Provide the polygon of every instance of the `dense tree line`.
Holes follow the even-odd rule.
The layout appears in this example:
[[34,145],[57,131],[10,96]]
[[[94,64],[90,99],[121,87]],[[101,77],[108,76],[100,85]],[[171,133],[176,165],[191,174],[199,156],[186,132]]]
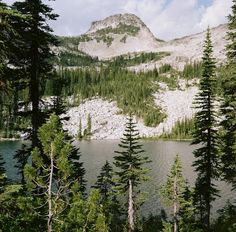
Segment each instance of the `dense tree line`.
[[153,61],[157,61],[165,57],[170,55],[170,53],[166,52],[162,52],[156,53],[152,52],[146,53],[140,53],[127,55],[123,55],[116,57],[110,61],[110,62],[119,67],[128,67],[141,64],[146,63]]
[[[63,90],[63,94],[65,97],[70,96],[74,96],[75,101],[79,102],[85,99],[98,96],[107,99],[116,101],[119,108],[125,113],[133,112],[137,116],[144,119],[144,123],[148,126],[156,126],[164,119],[165,115],[154,103],[154,98],[153,94],[158,90],[158,82],[161,80],[166,80],[171,86],[174,80],[169,79],[159,76],[158,71],[154,71],[147,73],[141,73],[137,74],[117,67],[105,67],[101,66],[100,70],[94,69],[77,69],[75,70],[63,69],[59,71],[60,78],[65,84]],[[56,82],[52,80],[47,82],[46,90],[45,94],[49,96],[52,95],[51,90],[51,86],[55,85]]]
[[[6,178],[3,161],[0,155],[0,231],[89,231],[93,232],[120,231],[166,231],[183,232],[236,231],[236,209],[234,204],[227,203],[214,223],[211,218],[211,208],[218,192],[215,180],[225,180],[232,184],[235,192],[236,161],[235,92],[236,77],[235,66],[235,33],[236,1],[233,0],[232,13],[229,17],[229,44],[227,48],[228,62],[225,68],[225,78],[222,82],[221,120],[217,119],[215,103],[216,69],[211,40],[210,30],[207,31],[201,68],[200,90],[195,100],[197,111],[194,121],[193,144],[199,145],[194,154],[196,158],[193,164],[197,174],[195,186],[191,189],[183,175],[180,157],[176,156],[166,181],[161,190],[161,194],[166,204],[171,210],[170,218],[164,215],[156,215],[140,220],[137,215],[144,193],[141,183],[148,180],[148,170],[146,166],[149,161],[142,147],[134,118],[130,115],[127,119],[126,128],[115,157],[113,165],[105,163],[90,194],[86,192],[85,170],[80,159],[81,153],[73,145],[71,139],[63,129],[61,120],[56,114],[64,110],[61,97],[74,95],[82,99],[98,96],[118,101],[118,105],[126,114],[131,113],[144,118],[146,124],[155,126],[163,117],[158,109],[151,107],[154,100],[152,97],[159,85],[149,85],[162,80],[157,70],[147,73],[133,73],[113,65],[97,69],[59,70],[59,76],[54,72],[51,62],[53,55],[50,50],[50,45],[56,45],[56,41],[46,23],[46,19],[55,19],[56,15],[52,14],[52,10],[40,0],[27,0],[13,4],[13,10],[0,2],[0,27],[5,32],[0,34],[0,75],[1,99],[13,99],[16,92],[17,101],[22,100],[22,106],[27,108],[18,115],[28,119],[31,148],[21,151],[18,166],[23,177],[20,184]],[[41,98],[46,94],[55,96],[55,108],[46,108],[40,107]],[[192,126],[192,122],[184,122],[176,129],[185,135]],[[92,117],[88,116],[87,130],[90,134]],[[13,40],[10,48],[7,44],[9,37]]]
[[189,140],[193,138],[194,124],[194,120],[193,118],[191,119],[185,118],[182,120],[177,121],[173,128],[172,128],[171,132],[163,132],[160,138],[167,139],[182,140],[189,139]]
[[184,78],[189,79],[197,78],[201,77],[202,71],[202,62],[193,61],[195,62],[188,64],[187,63],[184,67],[184,71],[183,69],[182,75]]

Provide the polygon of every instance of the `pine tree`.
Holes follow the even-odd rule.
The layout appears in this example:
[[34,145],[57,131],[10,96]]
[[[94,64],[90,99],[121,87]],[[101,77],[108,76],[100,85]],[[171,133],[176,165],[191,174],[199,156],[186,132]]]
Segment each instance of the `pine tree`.
[[78,135],[77,136],[80,141],[83,137],[82,132],[82,122],[80,117],[79,126]]
[[4,167],[5,163],[3,159],[1,152],[0,155],[0,193],[2,193],[4,188],[6,185],[7,184],[6,171]]
[[47,214],[47,224],[48,232],[53,231],[54,225],[63,220],[63,214],[69,207],[69,195],[74,184],[78,185],[78,173],[76,173],[75,163],[74,163],[69,159],[73,151],[73,146],[67,142],[65,134],[62,129],[59,118],[55,115],[52,115],[47,123],[42,125],[39,130],[39,139],[42,144],[44,156],[49,160],[45,161],[38,147],[35,147],[32,153],[32,162],[34,163],[34,167],[28,164],[25,167],[25,175],[27,179],[27,185],[29,190],[34,192],[35,189],[40,188],[45,200],[47,204],[47,208],[41,207],[41,208],[46,210]]
[[10,90],[9,82],[11,78],[8,74],[10,69],[11,62],[10,62],[12,58],[16,56],[15,52],[15,48],[17,43],[18,36],[16,32],[16,28],[14,27],[13,22],[16,19],[21,20],[25,17],[18,12],[11,9],[5,4],[0,0],[0,32],[1,30],[0,37],[0,88],[1,94],[0,103],[2,103],[3,99],[3,94],[9,94]]
[[167,205],[171,206],[173,210],[173,231],[176,232],[178,231],[177,225],[178,223],[178,214],[184,201],[184,197],[183,196],[186,186],[186,181],[183,176],[182,171],[182,167],[179,155],[177,155],[171,168],[170,174],[168,175],[166,183],[163,187],[161,193]]
[[135,230],[135,199],[136,189],[143,181],[147,180],[146,172],[149,171],[142,166],[149,162],[147,157],[143,155],[144,151],[141,144],[139,144],[139,135],[134,122],[131,114],[127,119],[126,128],[120,143],[119,147],[123,150],[114,152],[118,155],[114,157],[115,160],[114,165],[120,170],[116,172],[118,179],[117,184],[120,188],[121,192],[128,195],[128,207],[127,211],[128,219],[128,230],[131,232]]
[[55,20],[58,16],[52,13],[52,9],[42,2],[42,0],[26,0],[22,2],[15,2],[12,8],[17,10],[24,15],[28,16],[27,20],[19,20],[14,23],[21,40],[18,45],[18,55],[16,60],[15,58],[15,64],[17,67],[21,67],[23,61],[24,65],[20,71],[22,75],[22,79],[26,81],[29,92],[29,99],[26,104],[32,103],[32,110],[29,112],[25,112],[24,116],[31,116],[31,122],[32,128],[31,135],[32,147],[39,146],[39,142],[37,132],[39,128],[45,120],[45,115],[40,108],[40,104],[44,89],[46,79],[50,77],[53,68],[50,62],[54,55],[51,50],[51,46],[58,44],[55,36],[51,34],[52,30],[48,25],[48,20]]
[[228,18],[229,20],[229,26],[230,32],[228,32],[228,37],[229,43],[226,48],[227,48],[228,63],[226,69],[225,77],[222,82],[223,102],[221,106],[221,111],[223,118],[221,125],[223,129],[221,140],[222,140],[221,152],[221,156],[223,165],[223,171],[225,180],[226,180],[233,184],[233,186],[236,190],[236,128],[236,90],[236,44],[236,1],[233,0],[232,13]]
[[[15,158],[17,161],[19,172],[23,174],[21,167],[25,165],[26,155],[29,155],[34,147],[40,147],[40,143],[37,132],[39,128],[45,121],[48,113],[39,106],[43,103],[42,98],[47,78],[51,77],[55,74],[52,73],[53,67],[50,61],[54,56],[50,47],[57,45],[57,40],[55,36],[51,34],[52,30],[48,25],[48,21],[57,19],[57,15],[52,13],[52,9],[42,2],[42,0],[26,0],[22,2],[15,2],[12,7],[23,15],[27,15],[26,19],[15,20],[13,24],[19,37],[19,38],[16,50],[17,56],[12,61],[13,65],[17,68],[17,80],[14,81],[14,85],[21,90],[28,92],[27,97],[23,101],[22,107],[29,108],[25,111],[17,112],[17,116],[29,119],[30,125],[25,132],[29,133],[29,138],[31,141],[31,147],[26,149],[23,147],[15,154]],[[24,177],[22,174],[21,178],[21,182],[24,183]]]
[[91,116],[92,115],[88,114],[87,121],[87,134],[90,136],[92,133],[92,121]]
[[232,11],[232,15],[231,13],[228,17],[229,22],[228,25],[229,30],[230,30],[227,35],[228,35],[228,39],[230,43],[227,46],[227,55],[229,62],[235,63],[236,51],[236,33],[235,28],[236,30],[236,0],[233,0]]
[[115,183],[113,179],[113,169],[109,162],[107,160],[106,162],[102,168],[101,167],[101,171],[94,186],[94,188],[99,189],[100,193],[101,193],[102,199],[107,199],[109,195],[110,192],[113,191],[113,187],[115,186]]
[[63,224],[61,224],[60,231],[64,231],[79,232],[77,231],[86,232],[106,232],[111,231],[106,223],[106,218],[103,212],[103,207],[100,203],[100,195],[98,190],[93,190],[87,200],[84,200],[82,195],[78,192],[78,191],[75,186],[72,190],[72,197],[71,206],[68,212],[65,216],[65,220]]
[[121,231],[119,230],[121,227],[122,223],[120,218],[122,217],[121,212],[120,205],[117,199],[117,192],[115,189],[116,184],[114,180],[114,174],[112,166],[110,165],[108,161],[106,161],[106,162],[102,168],[100,173],[94,186],[93,187],[99,190],[101,197],[101,203],[103,206],[104,213],[106,217],[107,221],[107,224],[112,228],[114,232],[117,231]]
[[197,195],[199,199],[202,199],[197,203],[200,203],[200,213],[203,225],[205,226],[205,231],[210,231],[210,223],[211,205],[212,201],[214,201],[218,191],[213,183],[218,177],[218,151],[216,123],[216,115],[214,107],[214,102],[215,98],[214,94],[215,76],[215,61],[213,57],[212,58],[213,49],[211,41],[210,29],[208,28],[204,47],[203,60],[203,67],[202,76],[200,82],[200,89],[198,94],[195,98],[195,104],[198,111],[195,115],[195,130],[193,134],[194,139],[192,144],[199,144],[201,147],[195,150],[194,153],[196,160],[193,164],[198,175],[196,184],[195,189]]

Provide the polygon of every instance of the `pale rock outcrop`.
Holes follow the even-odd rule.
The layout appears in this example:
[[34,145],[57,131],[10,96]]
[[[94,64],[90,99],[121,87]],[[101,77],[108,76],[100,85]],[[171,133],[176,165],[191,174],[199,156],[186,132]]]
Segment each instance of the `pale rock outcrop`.
[[[78,133],[80,118],[82,122],[83,131],[87,126],[87,117],[90,113],[92,120],[92,139],[119,139],[122,135],[124,131],[126,119],[125,115],[120,114],[121,110],[117,106],[116,102],[96,98],[94,99],[88,100],[81,104],[80,106],[71,108],[66,114],[66,116],[70,116],[70,120],[64,123],[64,128],[67,129],[70,134],[76,137]],[[159,124],[157,127],[153,128],[145,126],[142,119],[136,119],[137,123],[137,128],[139,131],[141,136],[146,137],[156,136],[160,135],[164,132],[171,131],[176,122],[185,118],[192,118],[195,111],[192,107],[194,97],[198,90],[197,87],[191,87],[183,91],[181,90],[177,90],[171,91],[169,90],[160,92],[155,94],[155,101],[156,105],[160,106],[166,112],[168,116],[163,123]]]

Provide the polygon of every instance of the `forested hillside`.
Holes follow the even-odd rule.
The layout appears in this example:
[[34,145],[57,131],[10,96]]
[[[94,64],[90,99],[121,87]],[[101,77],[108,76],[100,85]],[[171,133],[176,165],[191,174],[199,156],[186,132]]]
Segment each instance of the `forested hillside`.
[[[8,166],[5,162],[11,160],[9,154],[0,154],[0,231],[94,232],[150,232],[154,231],[171,232],[229,232],[236,231],[236,206],[233,198],[228,202],[222,201],[225,205],[213,215],[213,206],[217,199],[222,198],[218,182],[227,183],[235,194],[236,182],[236,52],[236,1],[233,0],[232,11],[228,18],[227,44],[221,37],[225,35],[225,25],[193,36],[195,42],[188,38],[167,42],[157,40],[143,22],[133,14],[116,15],[94,23],[85,35],[70,38],[55,36],[47,22],[57,20],[58,16],[45,0],[30,0],[16,1],[11,7],[0,1],[0,130],[2,139],[21,139],[21,148],[14,152],[14,165],[17,170],[17,179],[11,179],[6,175]],[[191,141],[194,159],[191,165],[196,177],[192,186],[188,180],[189,176],[185,176],[180,154],[176,154],[175,160],[167,160],[171,167],[163,182],[152,183],[161,203],[161,209],[150,214],[142,207],[146,199],[149,184],[151,169],[161,169],[158,175],[165,176],[162,167],[164,161],[157,162],[158,153],[152,161],[149,154],[150,142],[144,150],[143,141],[151,137],[156,144],[158,139],[186,139]],[[82,145],[84,141],[97,138],[110,138],[121,136],[117,147],[113,152],[113,162],[105,161],[94,184],[87,185],[85,164],[82,160],[87,154],[80,151],[78,144]],[[188,56],[193,50],[189,47],[199,41],[201,60],[198,54],[190,54],[194,59],[190,60]],[[215,41],[222,40],[215,53]],[[172,58],[176,64],[180,61],[182,68],[169,62]],[[179,49],[185,41],[186,53]],[[104,137],[94,137],[101,132],[105,133]],[[161,49],[172,44],[172,50]],[[223,45],[227,54],[221,54]],[[216,37],[219,30],[224,32]],[[101,147],[96,147],[95,154]],[[107,149],[102,146],[102,153]]]

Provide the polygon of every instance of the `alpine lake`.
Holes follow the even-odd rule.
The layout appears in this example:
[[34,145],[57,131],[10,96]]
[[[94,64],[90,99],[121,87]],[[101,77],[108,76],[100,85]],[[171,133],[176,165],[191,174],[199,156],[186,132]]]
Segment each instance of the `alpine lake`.
[[[160,213],[161,205],[160,188],[165,182],[176,154],[179,154],[182,162],[184,176],[193,188],[196,177],[192,164],[194,160],[193,152],[196,146],[190,145],[190,142],[182,141],[146,141],[141,141],[146,154],[152,162],[146,165],[150,170],[148,174],[150,176],[150,180],[141,187],[146,193],[146,200],[142,207],[141,211],[146,215],[151,213],[155,214]],[[115,155],[114,151],[119,150],[118,146],[119,142],[118,140],[92,140],[90,141],[85,141],[75,142],[74,145],[80,148],[81,156],[81,160],[83,163],[86,170],[87,190],[89,191],[92,185],[94,185],[101,168],[105,163],[107,159],[111,164],[114,160],[113,158]],[[0,141],[0,152],[3,157],[5,164],[6,173],[9,178],[16,181],[19,179],[15,165],[16,163],[13,157],[16,151],[21,148],[23,141]],[[224,206],[229,199],[231,201],[236,200],[234,194],[231,190],[231,186],[223,181],[217,181],[217,186],[220,191],[219,194],[221,197],[217,198],[213,204],[213,211],[212,209],[213,216],[217,215],[216,212]]]

